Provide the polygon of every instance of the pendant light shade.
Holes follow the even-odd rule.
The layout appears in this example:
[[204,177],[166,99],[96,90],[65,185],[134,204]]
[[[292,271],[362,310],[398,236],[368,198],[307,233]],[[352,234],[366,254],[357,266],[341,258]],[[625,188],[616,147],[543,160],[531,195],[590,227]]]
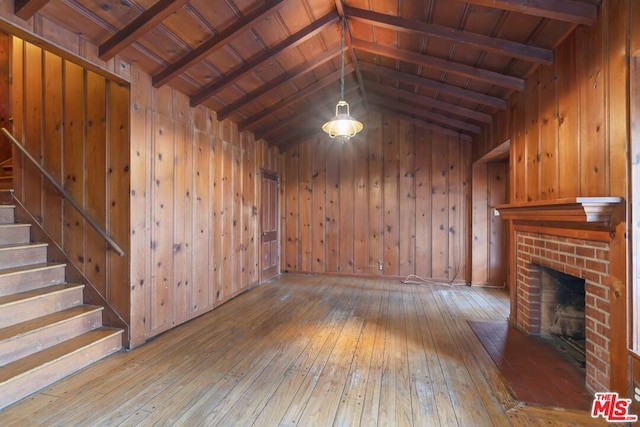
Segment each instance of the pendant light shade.
[[332,138],[349,139],[354,136],[363,129],[363,124],[357,120],[350,116],[349,105],[344,99],[344,35],[345,19],[343,16],[341,23],[341,76],[340,99],[336,106],[334,117],[322,126],[322,130]]
[[329,121],[322,126],[322,130],[332,138],[340,137],[348,139],[354,136],[363,129],[363,124],[357,120],[350,116],[348,103],[341,99],[336,106],[335,116]]

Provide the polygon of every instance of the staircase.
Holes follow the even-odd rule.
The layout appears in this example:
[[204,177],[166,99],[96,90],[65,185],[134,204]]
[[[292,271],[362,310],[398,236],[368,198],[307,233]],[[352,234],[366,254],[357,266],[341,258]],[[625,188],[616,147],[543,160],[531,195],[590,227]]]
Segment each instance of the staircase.
[[0,204],[0,410],[5,407],[102,358],[121,349],[122,343],[122,330],[102,327],[102,308],[83,304],[83,284],[65,283],[65,264],[47,263],[47,245],[30,241],[30,224],[15,224],[15,209],[14,205]]

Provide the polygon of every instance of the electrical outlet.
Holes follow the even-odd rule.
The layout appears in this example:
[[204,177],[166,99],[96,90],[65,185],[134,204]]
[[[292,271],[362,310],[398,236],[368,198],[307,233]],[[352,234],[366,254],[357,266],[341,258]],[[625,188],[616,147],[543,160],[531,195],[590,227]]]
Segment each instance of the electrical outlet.
[[382,261],[378,261],[378,269],[379,271],[383,271],[383,265]]

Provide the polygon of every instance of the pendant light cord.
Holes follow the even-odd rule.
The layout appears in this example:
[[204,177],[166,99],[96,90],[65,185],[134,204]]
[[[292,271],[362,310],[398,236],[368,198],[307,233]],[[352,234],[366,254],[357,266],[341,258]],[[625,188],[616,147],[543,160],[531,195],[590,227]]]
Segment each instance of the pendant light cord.
[[345,17],[343,16],[341,20],[341,78],[340,95],[340,99],[344,101],[344,80],[345,60],[344,50],[345,46],[345,39],[344,35],[345,27]]

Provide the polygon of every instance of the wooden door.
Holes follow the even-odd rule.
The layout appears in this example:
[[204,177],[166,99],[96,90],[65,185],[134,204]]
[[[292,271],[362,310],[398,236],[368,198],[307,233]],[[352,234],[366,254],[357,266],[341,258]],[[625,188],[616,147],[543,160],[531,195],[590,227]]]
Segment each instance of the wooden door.
[[275,173],[263,170],[261,182],[261,249],[261,275],[260,280],[262,282],[278,274],[279,270],[278,219],[278,177]]

